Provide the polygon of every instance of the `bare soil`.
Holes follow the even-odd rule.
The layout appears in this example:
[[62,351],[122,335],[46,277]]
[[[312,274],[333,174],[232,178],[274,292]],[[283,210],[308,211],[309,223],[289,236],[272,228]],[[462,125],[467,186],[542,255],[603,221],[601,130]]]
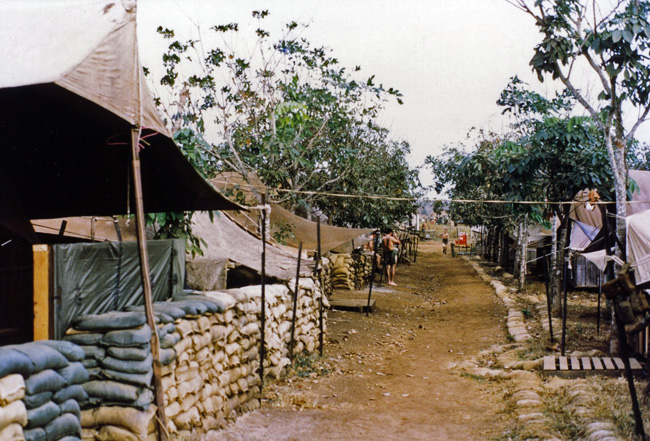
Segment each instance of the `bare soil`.
[[[497,437],[508,423],[501,408],[503,404],[488,383],[453,372],[452,367],[483,349],[507,342],[504,324],[505,310],[491,288],[480,280],[464,260],[441,254],[441,242],[428,241],[421,243],[416,263],[397,266],[396,287],[380,286],[373,289],[376,306],[368,318],[365,313],[346,311],[330,311],[324,357],[314,361],[306,360],[295,374],[282,381],[265,385],[261,409],[243,415],[231,426],[215,434],[214,439],[235,441],[350,440],[483,440]],[[336,291],[333,298],[367,298],[365,291]]]

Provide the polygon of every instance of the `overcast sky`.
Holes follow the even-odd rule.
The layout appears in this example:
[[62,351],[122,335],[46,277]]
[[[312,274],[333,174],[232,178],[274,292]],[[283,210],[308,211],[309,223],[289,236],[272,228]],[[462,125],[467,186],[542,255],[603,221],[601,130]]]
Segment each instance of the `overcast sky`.
[[[151,68],[161,64],[160,57],[164,44],[154,30],[159,25],[175,29],[183,37],[197,37],[196,24],[206,31],[212,25],[236,22],[243,26],[257,26],[257,21],[250,16],[253,10],[270,10],[270,15],[265,21],[265,28],[277,37],[281,25],[292,20],[311,23],[304,34],[312,44],[330,47],[341,64],[351,70],[359,64],[365,76],[376,75],[376,82],[400,90],[404,96],[404,105],[390,104],[381,116],[381,125],[390,128],[394,139],[407,140],[412,147],[411,166],[419,166],[428,154],[437,154],[445,144],[461,142],[472,127],[502,131],[507,123],[501,116],[496,101],[511,76],[518,75],[538,92],[552,96],[556,86],[539,83],[528,65],[534,47],[540,38],[531,18],[503,0],[284,0],[268,1],[236,0],[140,0],[138,21],[141,52],[144,64]],[[643,139],[648,132],[646,127],[637,134]],[[429,183],[426,172],[421,176],[425,184]]]

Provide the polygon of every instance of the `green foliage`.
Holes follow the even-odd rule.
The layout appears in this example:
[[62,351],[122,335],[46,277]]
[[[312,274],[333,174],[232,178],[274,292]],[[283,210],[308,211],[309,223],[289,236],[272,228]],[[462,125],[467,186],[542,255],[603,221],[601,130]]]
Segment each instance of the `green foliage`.
[[186,241],[186,252],[193,257],[197,255],[203,255],[202,247],[206,245],[205,241],[199,237],[194,235],[192,231],[192,212],[173,212],[169,213],[147,213],[145,216],[146,223],[156,228],[154,239],[173,239],[184,238]]
[[293,230],[296,226],[283,220],[280,221],[272,224],[271,229],[273,232],[273,238],[279,243],[285,245],[287,239],[292,239],[296,237]]
[[[208,42],[177,41],[173,30],[158,28],[158,32],[171,43],[162,59],[167,72],[159,82],[168,88],[173,105],[166,107],[169,119],[177,132],[176,138],[189,160],[208,177],[220,171],[234,171],[246,176],[252,169],[269,188],[284,190],[279,201],[290,208],[309,207],[337,215],[332,221],[341,225],[367,226],[374,222],[396,222],[416,211],[413,203],[367,203],[363,215],[340,213],[346,203],[326,197],[322,193],[386,194],[413,198],[418,185],[416,175],[404,159],[403,151],[409,147],[388,139],[387,131],[373,123],[387,99],[392,98],[401,103],[401,92],[377,83],[374,74],[364,81],[351,77],[325,47],[316,47],[297,35],[301,27],[295,22],[288,23],[284,36],[276,40],[262,27],[269,11],[254,11],[252,15],[260,23],[255,32],[255,51],[249,53],[225,44],[207,48]],[[225,41],[240,31],[236,22],[210,28]],[[391,162],[390,171],[378,161],[377,156]],[[377,182],[366,184],[362,178],[372,175]],[[407,179],[402,184],[395,181],[401,178]]]

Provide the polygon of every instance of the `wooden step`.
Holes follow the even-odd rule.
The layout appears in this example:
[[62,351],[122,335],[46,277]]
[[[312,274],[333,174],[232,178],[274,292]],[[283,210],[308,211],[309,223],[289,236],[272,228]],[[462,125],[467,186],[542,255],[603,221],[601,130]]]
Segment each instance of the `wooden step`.
[[[554,356],[543,356],[543,372],[548,375],[555,375],[569,377],[583,376],[589,374],[598,374],[614,376],[618,376],[624,374],[624,364],[622,359],[618,357],[576,357]],[[641,374],[643,371],[643,367],[639,361],[634,358],[630,358],[630,365],[633,374]]]
[[[368,302],[367,299],[336,299],[330,298],[329,301],[332,309],[345,310],[351,310],[361,312],[365,312],[368,306]],[[370,304],[370,313],[374,309],[375,303],[375,299],[371,299]]]

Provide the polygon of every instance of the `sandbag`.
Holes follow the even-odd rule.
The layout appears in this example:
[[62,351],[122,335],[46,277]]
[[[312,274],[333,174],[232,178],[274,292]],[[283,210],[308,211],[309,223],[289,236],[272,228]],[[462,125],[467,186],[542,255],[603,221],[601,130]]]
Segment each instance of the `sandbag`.
[[101,342],[104,334],[102,333],[72,333],[64,336],[64,341],[68,341],[81,346],[95,345]]
[[151,349],[146,347],[109,347],[107,350],[108,355],[118,359],[125,360],[130,360],[141,361],[146,359],[151,353]]
[[0,379],[0,406],[4,406],[14,401],[22,399],[25,395],[25,383],[23,377],[18,374],[11,374]]
[[163,325],[158,327],[158,332],[159,338],[163,338],[166,335],[170,333],[175,332],[176,328],[174,323],[167,323]]
[[26,427],[28,429],[32,429],[44,426],[61,414],[61,411],[59,406],[51,401],[49,401],[42,406],[27,411],[27,417],[28,421]]
[[36,408],[41,406],[52,399],[53,394],[50,390],[45,392],[42,392],[38,394],[32,395],[24,395],[23,401],[27,409],[31,409]]
[[69,366],[61,369],[58,372],[66,381],[68,385],[86,383],[89,379],[89,373],[85,367],[79,362],[71,362]]
[[19,424],[24,427],[27,423],[27,411],[24,404],[20,399],[11,403],[6,406],[0,407],[0,429],[3,429],[8,426],[15,423]]
[[66,357],[70,361],[82,361],[84,358],[84,354],[81,348],[77,345],[69,341],[57,340],[43,340],[35,343],[35,344],[48,346],[56,350]]
[[59,440],[57,441],[82,441],[82,439],[80,437],[76,436],[64,436],[66,437],[59,438]]
[[47,391],[55,392],[67,386],[67,382],[62,376],[52,369],[47,369],[30,376],[25,383],[25,390],[27,394],[32,395]]
[[50,347],[43,345],[27,343],[22,345],[11,346],[16,350],[28,356],[30,360],[34,363],[34,372],[39,372],[48,369],[59,369],[68,365],[69,363],[67,359],[58,351]]
[[98,432],[97,437],[99,441],[146,441],[146,437],[139,436],[122,427],[113,425],[103,425]]
[[144,325],[139,329],[135,329],[110,331],[105,334],[102,340],[103,343],[109,346],[144,346],[150,343],[151,337],[151,330],[148,325]]
[[31,375],[35,369],[34,364],[28,356],[11,348],[5,347],[0,347],[0,378],[15,373],[23,375],[25,377]]
[[72,436],[81,437],[81,427],[79,419],[74,415],[69,413],[65,413],[56,418],[44,427],[46,434],[46,441],[56,441],[65,436]]
[[173,333],[168,334],[161,338],[160,343],[160,347],[163,348],[168,349],[166,348],[171,348],[177,344],[181,339],[181,335],[175,332]]
[[26,430],[24,432],[24,437],[25,441],[45,441],[46,439],[46,434],[43,428],[34,428],[36,429]]
[[58,391],[52,396],[52,400],[58,404],[60,404],[70,399],[74,399],[79,402],[83,402],[89,398],[82,385],[72,385]]
[[138,396],[136,400],[128,403],[118,402],[104,401],[102,405],[111,405],[122,406],[127,405],[130,407],[136,408],[142,410],[146,410],[153,403],[154,395],[150,389],[146,388],[141,388],[138,393]]
[[186,312],[186,315],[193,315],[191,316],[202,315],[208,311],[208,307],[200,301],[192,300],[181,300],[179,301],[173,301],[174,306],[178,307],[182,309]]
[[84,345],[80,347],[84,353],[85,360],[84,362],[89,360],[87,359],[92,359],[100,361],[105,358],[106,354],[106,350],[104,348],[94,345]]
[[83,366],[88,370],[95,368],[97,368],[99,365],[99,361],[95,359],[91,358],[87,358],[89,359],[85,359],[82,363]]
[[147,411],[141,411],[133,408],[125,407],[109,407],[105,406],[94,409],[86,410],[82,411],[81,423],[83,427],[94,427],[108,425],[113,425],[122,427],[139,436],[146,437],[148,433],[148,428],[155,414],[156,406],[152,404]]
[[0,440],[5,441],[24,441],[25,439],[23,429],[19,424],[15,423],[9,425],[0,431]]
[[73,325],[75,329],[85,331],[110,330],[137,328],[145,324],[146,320],[145,314],[140,312],[120,312],[114,311],[101,314],[92,314],[84,315],[73,320]]
[[152,370],[153,357],[150,353],[146,358],[147,359],[141,361],[131,360],[123,360],[109,356],[104,359],[101,364],[105,369],[109,369],[126,373],[137,374],[145,374]]
[[64,402],[60,405],[61,414],[66,413],[70,413],[74,415],[78,418],[80,418],[80,416],[81,412],[79,403],[75,400],[71,399]]
[[226,308],[224,303],[214,299],[200,295],[177,295],[173,297],[173,302],[176,303],[187,300],[188,301],[199,302],[207,308],[207,312],[212,313],[219,313],[223,312]]
[[91,397],[97,397],[107,401],[126,403],[135,401],[138,397],[138,387],[113,381],[101,381],[97,380],[85,383],[83,386],[84,391]]
[[141,386],[148,387],[151,385],[151,381],[153,376],[153,370],[151,370],[145,374],[133,374],[117,371],[110,369],[104,369],[103,374],[108,378],[115,380],[123,381],[129,383]]
[[163,366],[171,364],[176,358],[176,353],[174,349],[170,348],[169,349],[165,348],[161,348],[160,353],[160,361]]

